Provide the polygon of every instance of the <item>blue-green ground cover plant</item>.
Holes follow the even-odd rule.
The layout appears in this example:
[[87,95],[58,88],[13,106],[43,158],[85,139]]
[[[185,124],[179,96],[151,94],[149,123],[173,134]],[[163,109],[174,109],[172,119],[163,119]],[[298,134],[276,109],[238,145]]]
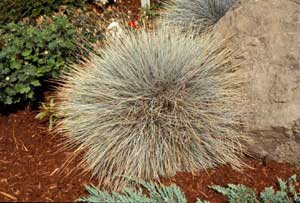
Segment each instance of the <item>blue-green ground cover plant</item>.
[[[96,187],[92,185],[90,186],[86,186],[86,189],[90,195],[87,197],[80,198],[76,201],[83,202],[91,202],[95,203],[99,202],[108,203],[116,202],[137,203],[163,203],[161,202],[170,203],[183,203],[187,201],[184,194],[180,189],[180,188],[175,185],[168,185],[170,186],[160,185],[152,182],[148,182],[141,180],[138,181],[134,180],[133,181],[138,183],[142,188],[136,189],[128,187],[124,188],[121,193],[114,192],[110,193],[106,191],[99,191]],[[145,191],[147,191],[148,195],[145,195]],[[143,192],[142,187],[144,190]]]
[[263,191],[259,193],[259,196],[256,196],[256,191],[246,186],[242,185],[228,184],[227,187],[215,186],[211,186],[212,189],[226,196],[229,203],[300,203],[299,183],[295,174],[286,181],[281,180],[283,179],[278,178],[279,191],[275,191],[273,187],[266,187]]
[[[186,203],[186,199],[185,195],[180,188],[175,185],[166,186],[161,184],[157,184],[152,182],[139,181],[139,184],[146,190],[129,188],[125,188],[121,193],[110,193],[106,191],[100,191],[94,186],[86,186],[86,189],[89,194],[88,197],[79,198],[78,201],[95,203],[100,202],[133,202],[142,203],[146,202],[157,203]],[[209,187],[227,197],[227,202],[230,203],[300,203],[299,183],[297,180],[296,175],[292,175],[286,182],[279,178],[278,180],[279,190],[275,191],[273,187],[267,187],[257,196],[255,191],[244,185],[229,184],[225,187],[217,186],[216,185]],[[204,201],[197,199],[196,203],[209,203],[209,201]]]
[[216,166],[222,164],[229,163],[236,168],[241,168],[243,164],[240,158],[243,150],[239,140],[243,138],[240,126],[245,106],[242,81],[239,67],[231,59],[236,53],[223,47],[223,43],[215,37],[210,36],[195,38],[193,33],[186,34],[176,29],[166,28],[153,32],[148,32],[143,29],[126,33],[119,38],[108,41],[108,45],[103,49],[98,50],[100,56],[93,54],[87,62],[73,66],[72,70],[61,78],[61,85],[57,90],[58,112],[62,116],[58,125],[57,131],[67,136],[67,146],[75,147],[76,153],[81,151],[85,154],[81,163],[86,170],[91,170],[93,175],[99,179],[99,185],[120,189],[128,182],[123,176],[147,179],[157,179],[161,176],[172,176],[178,171],[187,171],[191,172]]

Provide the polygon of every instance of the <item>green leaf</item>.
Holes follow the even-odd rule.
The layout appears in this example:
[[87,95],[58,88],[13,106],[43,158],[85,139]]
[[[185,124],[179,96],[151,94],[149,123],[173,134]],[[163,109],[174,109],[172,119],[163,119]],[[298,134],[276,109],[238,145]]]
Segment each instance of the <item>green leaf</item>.
[[36,87],[39,86],[41,86],[41,82],[40,84],[39,80],[33,80],[33,82],[32,80],[30,84]]
[[48,48],[51,50],[55,50],[57,46],[57,45],[56,41],[52,41],[54,42],[51,42],[48,44]]
[[6,97],[5,102],[4,103],[8,105],[12,104],[13,102],[12,103],[12,98],[10,97]]
[[47,61],[43,58],[41,58],[38,60],[38,64],[45,64],[46,62]]
[[56,64],[55,58],[53,57],[51,58],[47,61],[47,65],[51,66],[55,66]]
[[21,64],[14,60],[15,61],[10,62],[12,63],[10,64],[12,69],[20,69],[22,66],[22,64]]
[[8,88],[5,88],[5,94],[6,92],[8,96],[12,96],[16,95],[16,90],[15,92],[14,88],[10,87],[6,87]]
[[21,87],[20,92],[21,94],[28,93],[30,92],[31,88],[28,86],[26,86],[22,88]]
[[32,99],[34,95],[34,92],[32,90],[27,94],[27,98]]
[[24,51],[20,54],[25,57],[30,55],[32,52],[32,51],[33,50],[29,49]]
[[24,84],[19,83],[15,85],[15,88],[16,92],[21,92],[21,88],[22,89],[26,87]]
[[36,72],[37,74],[42,76],[43,75],[48,72],[49,72],[50,68],[47,66],[41,66],[37,68]]
[[47,111],[43,111],[39,113],[35,116],[36,119],[43,120],[46,116],[47,118],[48,112]]

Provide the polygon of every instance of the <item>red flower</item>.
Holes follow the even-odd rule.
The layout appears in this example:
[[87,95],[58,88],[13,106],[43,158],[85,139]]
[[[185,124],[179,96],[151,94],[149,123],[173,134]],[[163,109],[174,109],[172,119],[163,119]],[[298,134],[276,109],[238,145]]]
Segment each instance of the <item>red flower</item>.
[[131,20],[133,21],[129,21],[128,23],[128,27],[129,26],[132,28],[137,29],[138,28],[137,21]]

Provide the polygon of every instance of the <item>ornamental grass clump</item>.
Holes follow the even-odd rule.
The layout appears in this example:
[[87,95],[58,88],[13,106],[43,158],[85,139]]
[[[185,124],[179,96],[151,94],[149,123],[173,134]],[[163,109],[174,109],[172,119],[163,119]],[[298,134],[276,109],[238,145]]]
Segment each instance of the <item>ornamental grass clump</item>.
[[61,85],[58,89],[58,109],[61,120],[58,126],[58,131],[66,134],[69,146],[76,147],[76,152],[84,152],[82,163],[87,170],[91,170],[93,175],[99,179],[99,185],[120,189],[128,183],[128,177],[147,179],[157,179],[161,176],[169,177],[180,171],[193,172],[228,163],[236,168],[240,168],[244,165],[241,161],[242,151],[240,141],[243,137],[240,129],[242,112],[245,106],[241,80],[238,67],[232,60],[233,52],[223,47],[222,43],[211,36],[207,37],[195,38],[193,33],[186,34],[174,29],[167,28],[154,32],[148,32],[143,29],[125,34],[118,39],[113,38],[106,47],[98,50],[99,55],[93,55],[85,62],[79,65],[74,65],[73,70],[64,76],[61,80]]
[[226,13],[233,5],[237,0],[174,0],[166,5],[166,11],[163,15],[163,22],[171,25],[180,26],[186,30],[190,29],[194,29],[200,32],[206,31],[218,22],[220,18],[222,18]]

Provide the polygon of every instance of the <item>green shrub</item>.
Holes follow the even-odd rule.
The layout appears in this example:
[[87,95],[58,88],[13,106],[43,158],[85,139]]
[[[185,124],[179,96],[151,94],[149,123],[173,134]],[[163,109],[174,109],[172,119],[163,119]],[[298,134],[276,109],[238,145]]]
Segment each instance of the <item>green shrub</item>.
[[2,48],[0,51],[0,104],[8,105],[33,100],[35,96],[36,89],[40,86],[42,81],[49,78],[56,78],[68,62],[74,61],[74,56],[72,55],[76,49],[74,42],[76,41],[76,29],[70,24],[66,18],[58,16],[53,18],[53,22],[46,22],[38,27],[27,25],[23,25],[12,23],[0,27],[0,37],[4,43]]
[[1,0],[0,3],[0,24],[5,24],[11,22],[17,22],[23,18],[25,17],[29,17],[30,19],[38,17],[38,16],[46,14],[46,15],[50,15],[54,12],[58,10],[59,6],[64,5],[82,6],[84,3],[88,1],[89,0]]
[[73,25],[76,29],[81,37],[79,38],[84,39],[79,43],[82,44],[87,45],[87,41],[89,43],[94,43],[98,41],[102,41],[104,37],[104,33],[106,29],[107,25],[106,21],[102,19],[103,17],[93,10],[92,7],[86,6],[87,7],[77,8],[67,7],[60,9],[60,10],[59,14],[64,16],[69,19],[69,20]]

